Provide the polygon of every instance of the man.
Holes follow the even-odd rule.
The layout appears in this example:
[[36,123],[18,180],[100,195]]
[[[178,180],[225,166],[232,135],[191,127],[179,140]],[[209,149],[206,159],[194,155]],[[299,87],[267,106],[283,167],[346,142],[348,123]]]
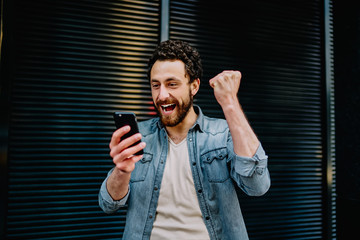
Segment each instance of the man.
[[[115,165],[102,184],[99,195],[99,204],[106,213],[113,213],[126,204],[128,205],[126,225],[123,238],[130,239],[248,239],[235,188],[239,187],[247,194],[253,196],[263,195],[270,188],[270,179],[267,167],[267,157],[260,143],[245,117],[237,97],[237,93],[240,85],[241,73],[237,71],[225,71],[212,78],[209,82],[213,89],[215,97],[222,109],[226,120],[205,117],[198,106],[193,105],[193,98],[199,89],[202,69],[199,53],[185,42],[169,40],[161,43],[155,51],[149,62],[149,76],[153,101],[159,117],[139,123],[140,132],[120,142],[120,138],[129,131],[129,127],[123,127],[114,132],[110,144],[110,154]],[[133,155],[143,148],[145,153],[140,156]],[[129,147],[141,138],[142,142],[135,146]]]

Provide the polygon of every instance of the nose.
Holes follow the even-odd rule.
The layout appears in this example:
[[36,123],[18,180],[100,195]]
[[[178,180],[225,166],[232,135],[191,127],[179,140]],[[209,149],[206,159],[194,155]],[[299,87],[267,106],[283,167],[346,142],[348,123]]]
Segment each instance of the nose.
[[169,97],[169,93],[165,86],[162,85],[160,88],[159,94],[158,96],[158,100],[162,101],[167,99]]

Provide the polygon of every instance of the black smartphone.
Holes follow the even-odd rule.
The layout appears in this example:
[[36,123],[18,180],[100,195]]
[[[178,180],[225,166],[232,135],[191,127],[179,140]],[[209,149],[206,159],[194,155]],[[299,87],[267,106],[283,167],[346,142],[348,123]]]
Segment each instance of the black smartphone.
[[[121,138],[122,140],[132,136],[133,135],[137,133],[139,133],[139,131],[135,114],[130,112],[115,112],[114,114],[114,118],[116,129],[118,129],[124,126],[129,125],[131,129],[130,131]],[[143,154],[143,150],[138,151],[140,152],[135,153],[135,155],[141,155]],[[139,141],[130,146],[132,146],[136,145],[142,141],[140,139]]]

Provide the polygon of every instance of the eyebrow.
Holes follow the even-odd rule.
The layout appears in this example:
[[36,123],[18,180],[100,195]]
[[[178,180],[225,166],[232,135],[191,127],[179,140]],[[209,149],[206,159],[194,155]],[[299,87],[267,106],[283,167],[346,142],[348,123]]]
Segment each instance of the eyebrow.
[[[168,78],[164,81],[165,83],[168,82],[173,81],[177,81],[181,82],[181,80],[175,77],[172,77]],[[151,83],[154,82],[161,82],[159,80],[155,79],[151,79]]]

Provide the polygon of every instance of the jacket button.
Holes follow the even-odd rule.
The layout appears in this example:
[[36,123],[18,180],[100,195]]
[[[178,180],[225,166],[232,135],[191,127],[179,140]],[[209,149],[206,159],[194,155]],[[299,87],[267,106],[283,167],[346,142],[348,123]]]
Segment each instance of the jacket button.
[[195,166],[196,164],[196,162],[193,162],[192,165]]
[[157,191],[159,189],[156,187],[154,187],[154,190]]
[[153,216],[151,215],[149,215],[149,219],[152,219]]
[[256,170],[256,172],[260,175],[262,175],[264,172],[264,168],[257,167]]
[[199,188],[198,193],[202,193],[202,189],[200,189]]
[[205,219],[208,220],[211,218],[208,216],[207,215]]

